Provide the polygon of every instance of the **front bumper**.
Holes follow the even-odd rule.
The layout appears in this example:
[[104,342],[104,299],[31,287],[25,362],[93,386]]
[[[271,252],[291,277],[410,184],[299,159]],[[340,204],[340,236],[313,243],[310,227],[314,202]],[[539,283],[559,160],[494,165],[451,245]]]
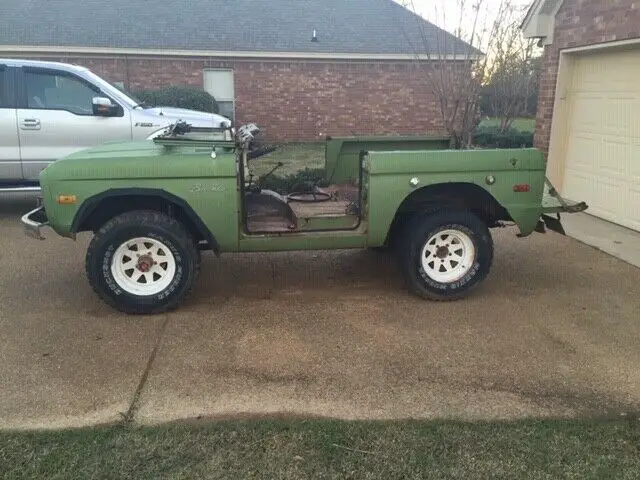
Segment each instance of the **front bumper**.
[[44,240],[45,238],[42,233],[42,229],[48,226],[49,224],[45,210],[43,206],[40,206],[22,216],[21,221],[24,227],[25,235],[40,240]]

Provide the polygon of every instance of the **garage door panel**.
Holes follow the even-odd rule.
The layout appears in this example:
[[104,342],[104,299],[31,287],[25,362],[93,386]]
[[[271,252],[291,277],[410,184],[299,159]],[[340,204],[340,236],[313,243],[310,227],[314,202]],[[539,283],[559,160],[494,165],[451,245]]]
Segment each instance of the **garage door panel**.
[[626,212],[627,226],[636,230],[640,231],[640,186],[638,186],[629,192],[629,196],[627,204],[628,208]]
[[617,222],[625,216],[621,213],[621,209],[624,208],[624,203],[621,197],[617,193],[620,188],[620,182],[616,182],[604,180],[594,180],[593,176],[583,176],[576,172],[572,172],[571,177],[567,184],[567,188],[579,195],[582,193],[581,198],[589,197],[588,201],[589,207],[589,213],[613,222]]
[[595,155],[591,151],[590,156],[596,158],[596,169],[595,174],[626,179],[628,168],[629,149],[628,140],[619,137],[611,138],[602,137],[602,143],[601,154]]
[[629,101],[629,134],[632,138],[632,140],[637,141],[640,137],[640,98],[636,98]]
[[593,155],[593,151],[601,148],[602,144],[599,137],[592,135],[576,134],[572,136],[572,140],[568,147],[568,154],[572,160],[572,164],[568,168],[576,170],[586,170],[595,171],[597,168],[597,162],[599,155]]
[[597,86],[600,82],[601,74],[603,67],[603,58],[599,61],[585,62],[578,61],[575,65],[573,79],[573,86],[577,89],[582,89],[585,91],[594,91]]
[[632,189],[636,189],[640,188],[640,143],[635,143],[630,146],[630,160],[628,164],[628,173],[630,182],[630,186]]
[[563,192],[566,196],[586,201],[590,205],[589,213],[640,231],[640,81],[640,51],[633,52],[588,54],[575,59],[571,84],[567,92],[568,113],[565,169]]
[[572,117],[574,120],[571,125],[573,132],[577,134],[586,133],[591,133],[598,134],[601,130],[602,119],[600,115],[594,116],[593,112],[601,109],[603,100],[599,97],[589,96],[583,93],[575,93],[572,106]]
[[621,136],[626,142],[630,134],[630,110],[628,106],[630,98],[607,98],[601,100],[600,110],[602,113],[603,122],[602,123],[602,134],[608,135]]
[[620,137],[609,137],[583,134],[575,136],[570,143],[568,150],[568,155],[574,160],[567,170],[578,171],[592,175],[615,178],[623,180],[628,177],[628,163],[624,160],[629,157],[629,146],[627,140]]

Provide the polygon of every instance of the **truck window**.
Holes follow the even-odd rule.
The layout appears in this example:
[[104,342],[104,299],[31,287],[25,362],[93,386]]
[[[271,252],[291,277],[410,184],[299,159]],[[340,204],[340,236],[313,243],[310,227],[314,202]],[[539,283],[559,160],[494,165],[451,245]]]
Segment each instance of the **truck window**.
[[28,109],[66,110],[77,115],[93,115],[92,98],[99,95],[100,91],[74,76],[60,72],[29,70],[25,70],[25,79]]

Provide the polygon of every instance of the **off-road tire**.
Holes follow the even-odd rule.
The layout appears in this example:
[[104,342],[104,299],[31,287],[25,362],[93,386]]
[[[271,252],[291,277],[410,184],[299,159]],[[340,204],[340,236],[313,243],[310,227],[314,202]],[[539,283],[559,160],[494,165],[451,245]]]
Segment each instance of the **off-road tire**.
[[[155,211],[130,211],[117,216],[106,222],[96,233],[87,250],[85,264],[86,273],[90,284],[94,291],[105,303],[119,311],[128,314],[156,314],[174,310],[185,300],[199,275],[200,265],[200,253],[193,238],[181,222],[163,213]],[[166,288],[156,294],[143,296],[130,293],[119,286],[111,272],[111,263],[115,252],[124,242],[137,237],[145,237],[157,240],[168,247],[175,260],[175,273]]]
[[[400,268],[410,291],[423,299],[435,301],[450,301],[462,299],[470,294],[471,290],[483,281],[490,272],[494,254],[494,245],[489,229],[483,221],[471,212],[464,210],[443,210],[429,213],[414,218],[405,228],[399,243],[397,254]],[[440,231],[453,230],[458,231],[472,241],[475,251],[472,267],[460,278],[448,283],[438,282],[428,275],[422,265],[421,258],[426,242]]]

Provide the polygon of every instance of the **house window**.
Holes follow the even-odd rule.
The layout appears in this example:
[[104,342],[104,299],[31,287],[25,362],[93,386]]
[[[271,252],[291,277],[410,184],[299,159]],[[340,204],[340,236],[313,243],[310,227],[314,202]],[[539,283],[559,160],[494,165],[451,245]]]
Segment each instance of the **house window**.
[[204,69],[204,89],[215,98],[218,104],[220,114],[234,121],[235,119],[235,101],[234,78],[232,70],[212,69]]

